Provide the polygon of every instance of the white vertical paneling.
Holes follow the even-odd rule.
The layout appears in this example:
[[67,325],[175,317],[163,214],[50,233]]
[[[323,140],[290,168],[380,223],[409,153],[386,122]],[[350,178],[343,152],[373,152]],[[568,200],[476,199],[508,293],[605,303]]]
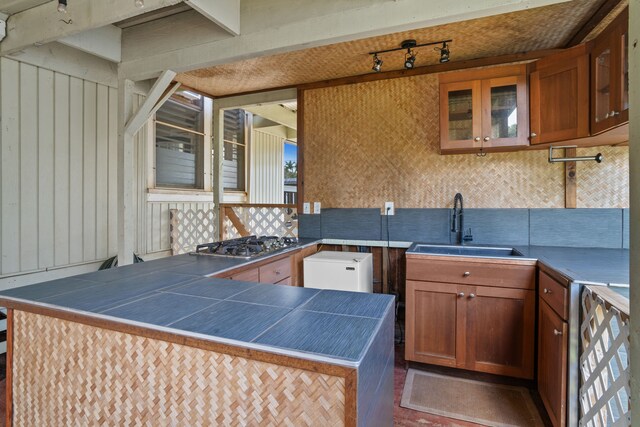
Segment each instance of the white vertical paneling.
[[108,178],[109,118],[108,110],[109,108],[109,91],[108,87],[101,85],[97,85],[96,112],[96,216],[95,220],[96,228],[96,259],[103,259],[108,257],[108,186],[107,182]]
[[109,124],[108,147],[108,254],[111,255],[117,254],[118,243],[117,240],[117,192],[117,135],[118,131],[117,116],[117,89],[109,88],[108,120]]
[[[148,153],[148,126],[142,126],[135,136],[134,141],[135,146],[134,151],[136,170],[135,200],[137,201],[137,207],[136,211],[137,217],[136,223],[137,231],[137,238],[135,247],[138,254],[143,254],[147,252],[146,235],[147,228],[146,221],[146,197],[148,161],[147,157]],[[141,95],[137,95],[134,104],[134,110],[136,110],[145,102],[145,97]]]
[[83,80],[72,77],[70,79],[70,126],[69,147],[70,151],[69,172],[69,189],[70,193],[69,206],[69,236],[70,254],[69,263],[81,263],[84,259],[83,240],[83,158],[83,103],[84,99],[83,90]]
[[84,110],[83,173],[83,261],[96,260],[96,128],[97,124],[96,115],[96,110],[97,86],[95,83],[84,81]]
[[55,226],[54,235],[54,261],[56,266],[62,266],[69,263],[69,190],[70,186],[69,175],[69,126],[70,120],[69,113],[70,109],[69,96],[69,77],[63,74],[55,73],[55,103],[54,160],[54,222]]
[[38,198],[38,233],[37,237],[38,255],[38,269],[54,266],[54,214],[54,191],[55,187],[54,162],[54,74],[51,70],[38,69],[38,162],[37,172],[34,171],[38,178],[37,194]]
[[17,179],[20,173],[20,145],[20,117],[19,62],[0,57],[1,110],[2,115],[1,140],[2,144],[1,157],[1,167],[2,223],[2,238],[1,242],[2,254],[2,274],[18,272],[20,268],[20,194]]
[[37,68],[31,65],[20,63],[20,153],[19,157],[20,171],[19,177],[20,199],[20,271],[36,270],[38,266],[38,172],[37,168],[38,150],[38,132],[37,121],[38,101]]
[[[78,263],[99,261],[117,253],[117,89],[11,59],[0,58],[0,112],[1,116],[0,143],[0,277],[24,272],[43,271],[53,266],[62,267]],[[147,136],[141,135],[140,142]]]
[[251,167],[250,178],[251,182],[249,199],[251,203],[283,203],[284,197],[284,139],[280,137],[263,132],[254,130],[252,136],[250,151],[251,151]]

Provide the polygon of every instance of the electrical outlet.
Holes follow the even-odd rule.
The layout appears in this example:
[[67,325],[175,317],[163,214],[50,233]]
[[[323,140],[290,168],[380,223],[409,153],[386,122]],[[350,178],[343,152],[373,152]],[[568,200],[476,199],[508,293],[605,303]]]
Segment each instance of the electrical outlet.
[[385,211],[385,215],[395,215],[394,202],[385,202],[384,211]]
[[321,212],[321,202],[314,202],[314,214],[320,214]]
[[310,203],[308,202],[304,202],[303,205],[303,214],[310,214]]

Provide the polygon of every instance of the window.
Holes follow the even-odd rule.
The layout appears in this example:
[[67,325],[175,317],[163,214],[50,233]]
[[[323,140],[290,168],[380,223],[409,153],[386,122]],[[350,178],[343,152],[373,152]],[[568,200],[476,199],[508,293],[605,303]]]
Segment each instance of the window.
[[204,189],[204,145],[204,129],[203,96],[187,91],[178,91],[156,112],[156,187],[162,187]]
[[223,138],[224,142],[223,153],[223,184],[224,190],[233,191],[246,191],[246,174],[245,170],[246,160],[246,145],[247,141],[246,123],[247,123],[245,111],[240,109],[224,111],[224,129]]

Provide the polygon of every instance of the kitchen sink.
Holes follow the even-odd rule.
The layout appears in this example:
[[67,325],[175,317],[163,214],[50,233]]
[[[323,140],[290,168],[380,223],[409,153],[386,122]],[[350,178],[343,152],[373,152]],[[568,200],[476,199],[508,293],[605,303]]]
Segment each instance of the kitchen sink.
[[408,252],[413,253],[425,254],[444,255],[472,256],[477,257],[520,257],[524,255],[513,248],[491,247],[467,246],[430,245],[426,244],[415,244],[410,248]]

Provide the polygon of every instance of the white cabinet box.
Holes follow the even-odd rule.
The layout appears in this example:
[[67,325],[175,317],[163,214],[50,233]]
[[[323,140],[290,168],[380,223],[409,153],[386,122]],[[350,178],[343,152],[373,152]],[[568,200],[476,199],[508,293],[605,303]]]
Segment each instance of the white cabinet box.
[[304,287],[323,289],[329,289],[371,293],[373,288],[373,258],[371,253],[323,251],[322,251],[303,259],[304,261],[303,265],[304,271]]

